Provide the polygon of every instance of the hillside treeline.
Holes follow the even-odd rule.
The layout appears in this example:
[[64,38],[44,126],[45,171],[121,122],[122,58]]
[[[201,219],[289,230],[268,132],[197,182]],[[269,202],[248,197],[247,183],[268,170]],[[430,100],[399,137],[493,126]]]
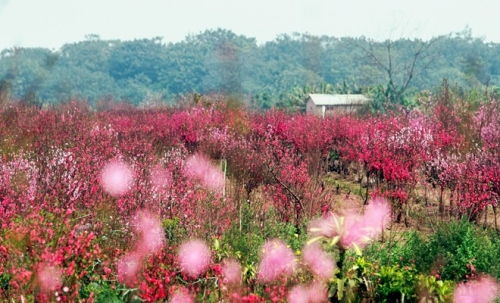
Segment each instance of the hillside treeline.
[[276,105],[289,106],[299,105],[289,96],[307,92],[366,92],[394,98],[398,102],[418,91],[439,87],[443,78],[448,79],[448,83],[466,89],[490,86],[500,86],[500,43],[487,43],[481,38],[473,37],[470,30],[438,37],[428,41],[409,39],[375,41],[365,38],[315,36],[307,34],[281,35],[272,41],[260,44],[253,38],[239,35],[227,30],[219,29],[188,36],[179,43],[164,43],[160,37],[130,41],[102,40],[98,35],[88,35],[84,41],[64,45],[58,50],[39,48],[12,48],[3,50],[0,55],[0,93],[10,98],[48,104],[52,104],[71,99],[82,99],[94,104],[100,100],[112,100],[129,102],[136,105],[150,101],[174,102],[180,96],[191,93],[203,94],[216,93],[240,96],[255,108],[267,109]]

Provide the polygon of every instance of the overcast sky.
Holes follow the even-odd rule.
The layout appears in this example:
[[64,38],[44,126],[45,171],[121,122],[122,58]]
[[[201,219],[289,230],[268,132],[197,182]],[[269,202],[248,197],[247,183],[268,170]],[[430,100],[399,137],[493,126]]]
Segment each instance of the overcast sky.
[[0,0],[0,50],[16,46],[57,49],[64,44],[84,40],[87,34],[97,34],[103,39],[114,39],[129,40],[162,36],[164,42],[178,42],[190,34],[197,34],[207,29],[225,28],[248,37],[255,37],[260,44],[274,39],[280,34],[297,32],[338,37],[349,36],[364,36],[375,39],[399,38],[403,36],[427,39],[437,35],[463,31],[468,25],[472,30],[473,36],[483,37],[488,41],[500,42],[500,0],[341,0],[158,0]]

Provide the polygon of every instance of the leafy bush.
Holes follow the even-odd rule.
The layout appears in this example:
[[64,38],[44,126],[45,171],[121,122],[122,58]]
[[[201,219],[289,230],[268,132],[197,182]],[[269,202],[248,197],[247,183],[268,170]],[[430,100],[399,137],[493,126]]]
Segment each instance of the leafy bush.
[[416,271],[414,267],[406,266],[402,267],[398,264],[390,266],[382,266],[376,276],[378,277],[377,284],[375,288],[375,298],[377,302],[397,302],[399,299],[402,302],[408,302],[411,298],[415,297],[416,285]]
[[367,258],[372,262],[376,262],[380,264],[399,264],[403,266],[414,266],[418,272],[431,274],[443,280],[459,281],[475,277],[479,273],[483,273],[500,278],[500,268],[497,261],[500,256],[500,242],[497,236],[477,227],[465,219],[458,221],[444,222],[439,225],[436,231],[426,238],[414,230],[405,235],[406,241],[399,241],[390,247],[385,243],[375,243],[366,250]]
[[421,250],[423,254],[427,253],[429,259],[440,260],[437,264],[439,267],[439,273],[442,279],[457,281],[469,278],[476,275],[477,272],[486,273],[499,278],[500,274],[496,265],[499,252],[499,244],[497,239],[489,237],[487,232],[478,228],[468,221],[464,219],[463,220],[444,223],[439,226],[436,232],[429,237],[429,242],[426,248]]

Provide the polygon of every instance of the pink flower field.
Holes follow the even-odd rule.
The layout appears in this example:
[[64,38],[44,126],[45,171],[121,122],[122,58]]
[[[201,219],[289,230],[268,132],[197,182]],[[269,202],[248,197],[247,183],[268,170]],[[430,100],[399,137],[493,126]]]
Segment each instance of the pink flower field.
[[[385,293],[384,279],[394,279],[400,274],[416,282],[410,286],[401,284],[398,291],[405,292],[406,302],[417,302],[426,296],[447,302],[492,302],[498,295],[497,277],[481,273],[464,275],[454,280],[438,280],[447,266],[434,259],[432,272],[416,272],[419,264],[397,266],[393,263],[372,260],[369,251],[407,238],[394,236],[398,228],[408,230],[423,227],[431,215],[444,222],[460,220],[496,228],[496,209],[500,194],[500,108],[497,101],[485,102],[476,109],[436,105],[427,111],[397,112],[376,116],[337,115],[324,118],[272,110],[262,113],[227,106],[222,97],[213,95],[213,103],[174,108],[150,109],[118,108],[114,110],[96,111],[83,103],[71,102],[45,109],[10,104],[0,108],[0,302],[343,302],[351,297],[354,302],[377,302]],[[493,268],[494,263],[482,264],[471,254],[466,271],[476,265]],[[483,299],[469,299],[478,290]]]

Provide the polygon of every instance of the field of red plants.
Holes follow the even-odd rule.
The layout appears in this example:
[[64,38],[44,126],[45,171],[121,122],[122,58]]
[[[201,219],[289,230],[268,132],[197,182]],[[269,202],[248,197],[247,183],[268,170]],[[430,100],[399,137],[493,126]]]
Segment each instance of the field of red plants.
[[[500,192],[500,106],[497,100],[484,101],[475,106],[455,100],[444,94],[431,97],[425,108],[376,116],[339,115],[325,118],[274,111],[258,113],[227,105],[221,97],[213,97],[213,102],[180,108],[136,109],[126,107],[97,111],[80,102],[66,103],[50,110],[7,103],[0,110],[0,302],[327,302],[489,302],[497,297],[496,272],[484,272],[498,268],[474,255],[480,250],[468,244],[465,256],[454,269],[443,254],[429,262],[429,270],[420,269],[417,256],[408,261],[400,254],[410,237],[402,236],[397,244],[389,235],[390,226],[406,222],[409,229],[426,223],[412,216],[411,210],[417,207],[428,217],[431,212],[442,221],[470,226],[485,225],[497,230],[496,213]],[[362,202],[359,208],[345,208],[341,202],[346,195],[342,182],[332,182],[333,171],[343,178],[358,180]],[[492,245],[492,255],[500,249],[495,241],[482,239]],[[480,301],[466,301],[479,294],[483,297]]]

